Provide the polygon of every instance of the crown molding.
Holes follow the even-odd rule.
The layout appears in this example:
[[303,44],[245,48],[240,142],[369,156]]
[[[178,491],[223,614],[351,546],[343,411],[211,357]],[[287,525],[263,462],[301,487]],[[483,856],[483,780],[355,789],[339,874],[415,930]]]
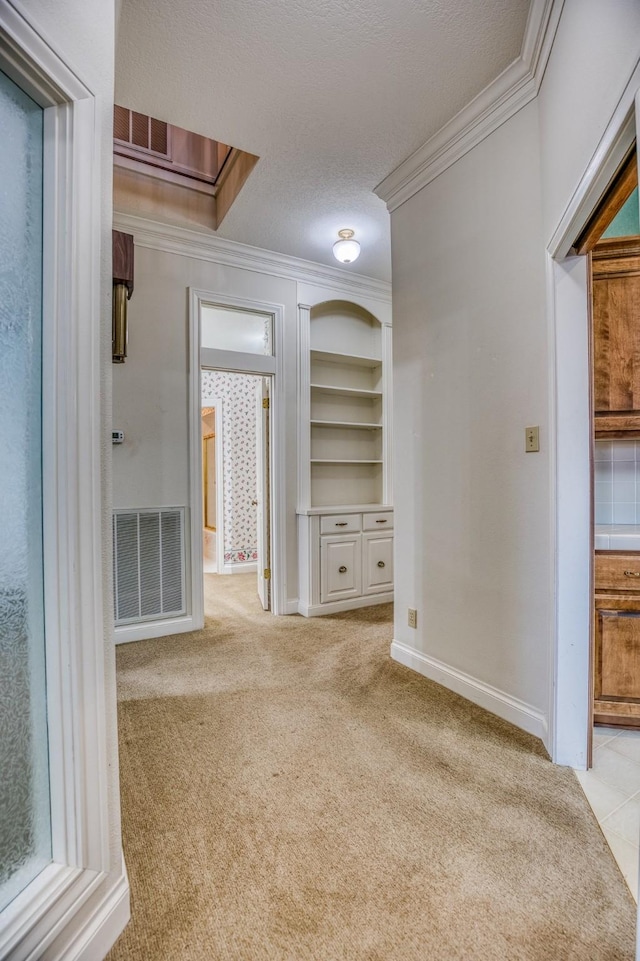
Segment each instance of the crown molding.
[[300,282],[330,287],[344,294],[359,295],[391,304],[391,284],[364,275],[356,274],[302,259],[224,239],[204,232],[154,221],[132,215],[114,211],[113,229],[133,234],[136,245],[191,258],[253,271]]
[[477,145],[537,96],[547,64],[563,6],[565,0],[532,0],[525,30],[520,56],[435,134],[388,175],[375,189],[376,195],[385,201],[391,213]]

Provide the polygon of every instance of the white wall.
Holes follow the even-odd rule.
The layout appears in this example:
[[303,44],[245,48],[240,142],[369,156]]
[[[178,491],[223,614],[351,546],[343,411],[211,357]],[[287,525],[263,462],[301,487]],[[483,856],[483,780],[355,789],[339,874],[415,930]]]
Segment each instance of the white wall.
[[135,244],[135,290],[129,305],[129,346],[126,364],[114,366],[113,425],[125,431],[125,443],[114,450],[114,507],[189,506],[188,389],[188,288],[192,286],[219,295],[283,305],[285,333],[282,344],[276,346],[284,353],[286,402],[286,598],[297,599],[297,553],[296,498],[297,489],[296,404],[297,298],[296,281],[150,248]]
[[[554,412],[553,327],[547,315],[544,250],[581,179],[636,63],[640,49],[640,6],[631,0],[604,5],[593,0],[567,0],[539,97],[392,214],[396,454],[396,657],[545,738],[551,699],[551,659],[554,628],[554,536],[553,427],[549,412]],[[524,454],[524,427],[537,424],[541,427],[541,453]],[[418,631],[406,627],[406,609],[418,607]]]
[[538,100],[540,111],[540,141],[544,238],[548,242],[591,159],[638,59],[640,51],[640,4],[635,0],[614,0],[604,3],[599,0],[566,0]]
[[[550,612],[548,390],[537,107],[534,102],[392,214],[394,329],[395,518],[396,530],[396,641],[424,655],[419,666],[438,675],[439,666],[424,660],[434,659],[523,703],[515,721],[536,725],[547,708],[547,666]],[[524,427],[540,424],[541,453],[524,454]],[[407,627],[407,607],[418,608],[418,630]]]

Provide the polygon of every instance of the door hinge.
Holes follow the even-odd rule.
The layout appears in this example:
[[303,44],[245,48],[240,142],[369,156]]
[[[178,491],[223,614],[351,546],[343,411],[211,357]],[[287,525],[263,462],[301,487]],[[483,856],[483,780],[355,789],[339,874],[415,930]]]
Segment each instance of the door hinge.
[[265,409],[270,409],[270,399],[269,397],[265,397],[262,401],[262,407]]
[[271,576],[271,569],[269,568],[265,568],[263,574],[263,578],[266,580],[270,580]]

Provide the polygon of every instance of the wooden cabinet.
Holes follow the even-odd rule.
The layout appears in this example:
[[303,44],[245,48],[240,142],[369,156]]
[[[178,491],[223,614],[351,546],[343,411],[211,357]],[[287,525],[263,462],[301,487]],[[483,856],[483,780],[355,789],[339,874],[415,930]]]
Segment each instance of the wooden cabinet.
[[596,437],[640,436],[640,236],[600,241],[591,252],[593,340],[593,362],[595,427]]
[[626,554],[614,552],[597,552],[595,558],[594,671],[594,719],[596,723],[640,727],[640,554]]

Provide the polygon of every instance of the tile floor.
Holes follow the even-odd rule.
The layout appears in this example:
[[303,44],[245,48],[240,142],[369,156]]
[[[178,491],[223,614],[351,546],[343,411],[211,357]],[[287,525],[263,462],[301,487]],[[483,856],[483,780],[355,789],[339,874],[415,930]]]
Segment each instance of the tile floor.
[[593,749],[593,766],[591,770],[575,772],[624,877],[636,901],[638,900],[638,878],[640,850],[640,731],[624,731],[614,728],[598,727],[594,730]]

